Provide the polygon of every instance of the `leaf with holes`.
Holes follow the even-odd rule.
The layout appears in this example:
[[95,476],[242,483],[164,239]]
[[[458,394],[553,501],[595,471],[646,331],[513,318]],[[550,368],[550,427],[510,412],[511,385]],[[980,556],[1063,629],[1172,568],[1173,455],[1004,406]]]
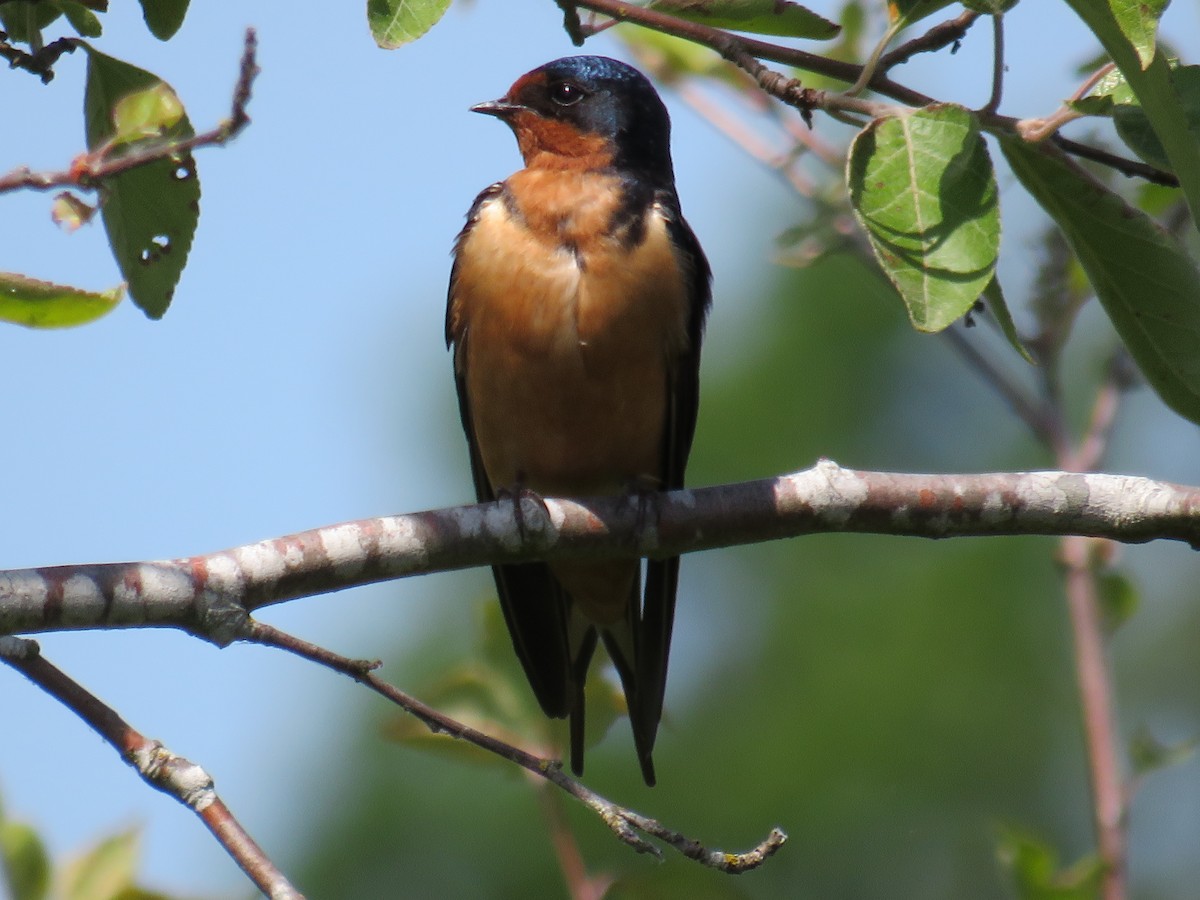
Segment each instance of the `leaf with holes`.
[[418,39],[431,29],[441,18],[450,5],[450,0],[368,0],[367,7],[368,24],[377,45],[384,49],[395,49]]
[[121,299],[124,290],[120,286],[104,292],[92,292],[33,279],[17,274],[0,272],[0,320],[33,328],[58,328],[75,326],[96,320],[111,311]]
[[852,206],[884,271],[900,293],[915,327],[925,332],[938,332],[966,313],[992,281],[1000,240],[999,208],[993,168],[975,116],[959,106],[935,105],[874,120],[854,138],[847,164],[847,182]]
[[[151,318],[160,318],[168,308],[191,247],[199,215],[200,185],[191,153],[178,153],[146,164],[104,180],[101,213],[114,255],[128,286],[133,301]],[[151,73],[88,48],[89,57],[85,105],[87,144],[93,152],[102,148],[114,155],[139,151],[150,143],[188,138],[194,133],[171,88]],[[133,133],[153,133],[152,137],[128,140]]]
[[1146,215],[1125,202],[1052,147],[1032,146],[1016,138],[1001,138],[1001,147],[1015,175],[1058,225],[1079,260],[1107,314],[1147,380],[1169,407],[1193,422],[1200,423],[1200,273],[1181,244]]
[[649,5],[654,9],[685,20],[697,22],[711,27],[759,34],[814,39],[831,39],[839,33],[841,27],[800,4],[786,0],[655,0]]

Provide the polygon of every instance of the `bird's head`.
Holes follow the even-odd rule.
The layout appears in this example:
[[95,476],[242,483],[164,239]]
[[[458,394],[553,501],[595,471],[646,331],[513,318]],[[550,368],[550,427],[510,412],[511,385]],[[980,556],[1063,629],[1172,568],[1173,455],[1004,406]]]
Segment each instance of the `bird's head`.
[[671,180],[672,171],[669,147],[670,123],[666,108],[647,78],[628,64],[609,58],[594,56],[579,56],[557,59],[520,77],[502,99],[474,105],[471,110],[500,118],[512,128],[527,167],[574,169],[613,167],[638,171],[657,179]]

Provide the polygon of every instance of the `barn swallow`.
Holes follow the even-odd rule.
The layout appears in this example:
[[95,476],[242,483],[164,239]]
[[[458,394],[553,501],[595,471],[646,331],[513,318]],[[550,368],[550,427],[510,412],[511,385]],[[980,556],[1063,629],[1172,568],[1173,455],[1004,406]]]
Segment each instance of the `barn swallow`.
[[[514,133],[526,167],[479,194],[455,243],[445,324],[476,492],[480,503],[527,491],[542,495],[576,497],[681,488],[696,421],[701,336],[711,296],[709,264],[682,214],[674,183],[668,111],[648,80],[634,68],[611,58],[580,56],[555,60],[520,77],[503,98],[470,108],[505,122]],[[492,567],[501,605],[518,656],[542,710],[552,718],[569,717],[571,769],[582,775],[584,738],[584,682],[599,637],[622,681],[643,778],[654,785],[652,753],[662,709],[680,559],[647,560],[643,579],[641,559],[510,564]]]

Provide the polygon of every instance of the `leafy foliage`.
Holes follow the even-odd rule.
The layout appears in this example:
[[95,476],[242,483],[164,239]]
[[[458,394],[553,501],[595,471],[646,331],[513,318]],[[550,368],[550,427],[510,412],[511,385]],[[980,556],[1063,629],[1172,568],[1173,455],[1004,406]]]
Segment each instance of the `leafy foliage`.
[[1057,153],[1030,146],[1015,138],[1004,138],[1000,144],[1015,174],[1049,213],[1070,243],[1104,308],[1146,377],[1172,409],[1193,421],[1200,421],[1200,272],[1179,243],[1152,220]]
[[811,39],[831,39],[839,33],[841,27],[798,3],[775,0],[655,0],[650,5],[654,9],[671,14],[679,18],[702,23],[712,27],[752,33]]
[[943,105],[875,119],[853,140],[847,166],[847,180],[852,206],[867,232],[878,261],[903,298],[914,326],[923,331],[939,331],[966,314],[992,280],[999,247],[999,211],[994,173],[974,115],[959,106]]
[[450,5],[450,0],[367,0],[367,17],[372,36],[380,47],[386,49],[395,49],[415,40],[423,35],[438,22]]
[[12,273],[0,273],[0,320],[36,328],[54,328],[75,326],[94,321],[112,310],[123,296],[122,287],[99,293],[38,281]]
[[[200,187],[193,157],[185,151],[118,174],[108,181],[101,214],[113,251],[134,302],[152,318],[160,318],[167,309],[187,259],[199,218]],[[112,148],[113,155],[135,151],[146,142],[180,140],[194,133],[177,97],[167,85],[149,72],[90,49],[85,106],[89,149]]]

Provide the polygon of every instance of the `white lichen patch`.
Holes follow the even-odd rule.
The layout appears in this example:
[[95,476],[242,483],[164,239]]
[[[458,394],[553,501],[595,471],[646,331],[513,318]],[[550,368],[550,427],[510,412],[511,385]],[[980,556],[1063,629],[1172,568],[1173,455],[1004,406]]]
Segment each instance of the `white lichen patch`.
[[[269,540],[241,547],[234,551],[237,563],[242,572],[250,573],[254,579],[274,580],[283,576],[288,571],[289,561],[286,555],[281,553],[277,545]],[[293,564],[297,564],[303,559],[299,551],[294,551],[295,558]]]
[[1002,494],[997,491],[990,491],[985,496],[982,502],[980,512],[980,522],[986,525],[996,525],[1010,518],[1011,511],[1005,505]]
[[415,519],[407,516],[390,516],[378,520],[377,553],[390,560],[404,559],[412,561],[412,565],[405,568],[417,569],[425,565],[428,559],[428,546]]
[[74,575],[66,580],[63,586],[62,605],[62,622],[65,626],[94,624],[102,619],[106,604],[103,593],[93,579],[84,575]]

